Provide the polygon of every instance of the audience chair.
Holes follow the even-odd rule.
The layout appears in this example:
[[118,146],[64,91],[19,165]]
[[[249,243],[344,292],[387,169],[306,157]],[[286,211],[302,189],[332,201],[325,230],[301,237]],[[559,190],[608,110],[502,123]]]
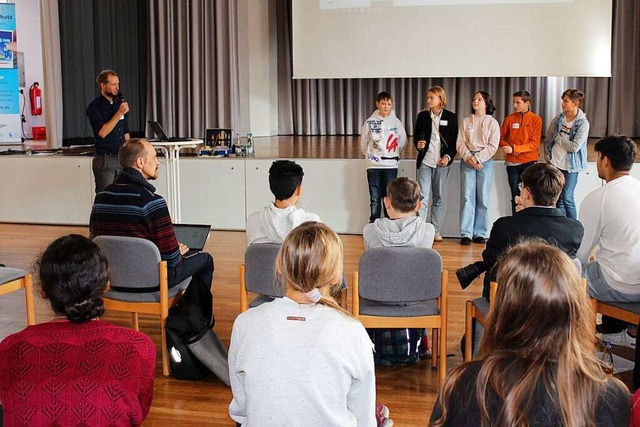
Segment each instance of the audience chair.
[[4,267],[0,267],[0,295],[4,295],[11,292],[21,289],[25,289],[25,296],[27,319],[27,325],[35,325],[35,311],[33,291],[33,282],[32,275],[20,269]]
[[446,374],[447,314],[447,289],[448,273],[443,267],[441,256],[434,249],[404,247],[377,247],[365,251],[360,258],[358,270],[353,273],[352,300],[352,313],[367,328],[432,328],[433,333],[432,346],[432,365],[439,368],[439,387],[443,384]]
[[487,324],[487,320],[497,293],[497,283],[492,281],[490,284],[490,289],[489,302],[485,297],[480,297],[473,300],[467,300],[466,303],[465,330],[465,342],[464,361],[467,362],[472,360],[473,348],[473,331],[474,319],[478,322],[486,329]]
[[634,325],[638,325],[640,321],[640,302],[606,302],[600,301],[594,298],[591,298],[595,313],[599,313]]
[[[250,308],[256,307],[263,303],[272,301],[283,296],[283,290],[276,284],[275,275],[275,263],[276,257],[281,245],[276,243],[261,243],[248,246],[245,252],[245,263],[240,265],[239,271],[240,293],[240,308],[242,313]],[[256,298],[249,302],[248,292],[258,294]]]
[[[166,343],[165,326],[169,308],[177,303],[191,280],[191,277],[169,289],[168,284],[167,262],[161,260],[160,252],[154,242],[140,238],[116,236],[98,236],[94,240],[108,260],[109,264],[110,285],[120,290],[109,289],[103,296],[105,309],[131,313],[133,328],[139,330],[138,314],[147,314],[160,316],[161,338],[162,369],[164,377],[169,375],[169,361]],[[151,288],[159,286],[159,291],[142,293],[119,291],[124,288]]]

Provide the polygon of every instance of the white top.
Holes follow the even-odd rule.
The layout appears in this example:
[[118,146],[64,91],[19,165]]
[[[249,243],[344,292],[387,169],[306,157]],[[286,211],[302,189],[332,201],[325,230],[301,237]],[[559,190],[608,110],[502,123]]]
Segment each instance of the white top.
[[260,243],[282,243],[287,234],[294,228],[307,221],[322,222],[318,215],[306,212],[302,209],[292,206],[283,209],[277,208],[272,202],[271,204],[252,214],[247,218],[246,228],[247,244]]
[[[565,171],[569,169],[568,163],[567,162],[568,152],[561,144],[555,143],[551,150],[551,156],[550,163],[560,169]],[[569,122],[564,119],[560,130],[560,135],[568,140],[569,140],[571,130],[575,122],[575,119]]]
[[640,211],[640,181],[630,176],[624,176],[611,181],[587,195],[580,206],[579,219],[585,230],[583,239],[577,254],[578,259],[585,265],[593,248],[597,246],[596,260],[601,268],[605,280],[610,287],[622,293],[635,295],[640,294],[640,222],[638,218]]
[[437,163],[440,159],[441,144],[439,131],[441,115],[443,110],[441,110],[439,115],[435,115],[431,109],[429,113],[432,123],[430,139],[429,146],[421,163],[432,168],[437,168]]
[[360,147],[362,152],[368,161],[368,168],[379,168],[386,169],[397,168],[398,164],[397,159],[405,146],[407,138],[404,127],[393,111],[393,109],[387,117],[382,117],[376,109],[370,118],[362,126],[360,137]]
[[230,417],[245,427],[294,426],[326,426],[345,427],[376,426],[375,411],[375,377],[372,344],[362,324],[329,307],[318,304],[299,304],[286,297],[259,306],[239,315],[233,326],[229,355],[229,367],[233,398],[229,408]]
[[457,151],[465,162],[469,160],[474,152],[477,160],[483,163],[492,158],[497,151],[500,139],[500,126],[497,120],[491,115],[487,115],[480,117],[472,114],[464,118],[456,143]]

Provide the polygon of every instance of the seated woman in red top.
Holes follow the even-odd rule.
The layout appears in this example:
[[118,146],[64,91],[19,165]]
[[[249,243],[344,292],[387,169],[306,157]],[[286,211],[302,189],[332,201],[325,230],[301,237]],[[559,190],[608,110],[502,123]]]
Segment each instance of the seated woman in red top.
[[9,336],[0,345],[0,394],[5,426],[84,425],[139,425],[148,415],[153,395],[156,353],[154,345],[148,336],[131,329],[113,325],[97,319],[104,311],[102,296],[108,283],[107,261],[93,242],[81,235],[68,235],[55,240],[43,253],[37,265],[43,293],[57,316],[47,323],[31,326],[20,332]]
[[596,342],[593,310],[576,269],[568,256],[559,249],[542,242],[529,241],[517,245],[500,260],[498,275],[498,292],[481,343],[479,360],[464,364],[452,371],[446,381],[435,404],[430,425],[463,427],[468,426],[627,426],[629,422],[630,404],[629,390],[618,380],[604,374],[601,363],[596,357]]

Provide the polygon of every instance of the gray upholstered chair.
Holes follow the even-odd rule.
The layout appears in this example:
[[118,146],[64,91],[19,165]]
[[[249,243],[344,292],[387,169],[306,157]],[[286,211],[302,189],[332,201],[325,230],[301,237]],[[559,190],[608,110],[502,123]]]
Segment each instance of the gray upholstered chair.
[[0,267],[0,296],[20,289],[25,289],[25,296],[27,320],[27,325],[35,325],[35,312],[33,292],[33,288],[32,275],[20,269],[4,267]]
[[[145,239],[133,237],[111,236],[98,236],[94,240],[109,261],[110,286],[118,288],[118,290],[109,289],[103,296],[105,309],[110,310],[128,312],[132,313],[132,324],[135,330],[139,330],[138,313],[156,315],[160,316],[161,334],[161,350],[163,375],[169,375],[169,362],[166,345],[165,326],[169,308],[176,304],[192,278],[189,278],[169,290],[168,286],[167,263],[161,260],[160,252],[154,243]],[[121,290],[128,288],[159,288],[159,291],[141,292],[127,292]]]
[[[275,263],[276,257],[281,245],[274,243],[261,243],[259,244],[252,244],[248,246],[245,252],[245,263],[241,264],[239,270],[240,292],[240,308],[242,312],[266,302],[270,302],[275,298],[279,298],[283,296],[283,291],[280,287],[276,285],[275,276]],[[256,298],[249,302],[248,292],[258,294]]]
[[352,314],[361,321],[366,328],[432,328],[433,334],[432,366],[439,368],[439,385],[443,383],[446,373],[447,311],[447,290],[448,272],[444,270],[441,256],[434,249],[401,247],[377,247],[365,251],[360,258],[358,271],[354,272],[352,289],[353,295]]

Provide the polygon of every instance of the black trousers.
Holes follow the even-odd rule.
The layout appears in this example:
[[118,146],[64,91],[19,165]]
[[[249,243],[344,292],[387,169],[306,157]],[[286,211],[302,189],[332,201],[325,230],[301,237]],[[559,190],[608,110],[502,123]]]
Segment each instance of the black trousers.
[[170,288],[178,284],[187,278],[191,276],[192,279],[179,305],[196,305],[200,307],[204,317],[213,321],[213,299],[211,291],[212,281],[214,269],[214,262],[212,256],[207,253],[203,252],[194,255],[188,258],[183,258],[179,264],[174,267],[168,269],[168,279]]

